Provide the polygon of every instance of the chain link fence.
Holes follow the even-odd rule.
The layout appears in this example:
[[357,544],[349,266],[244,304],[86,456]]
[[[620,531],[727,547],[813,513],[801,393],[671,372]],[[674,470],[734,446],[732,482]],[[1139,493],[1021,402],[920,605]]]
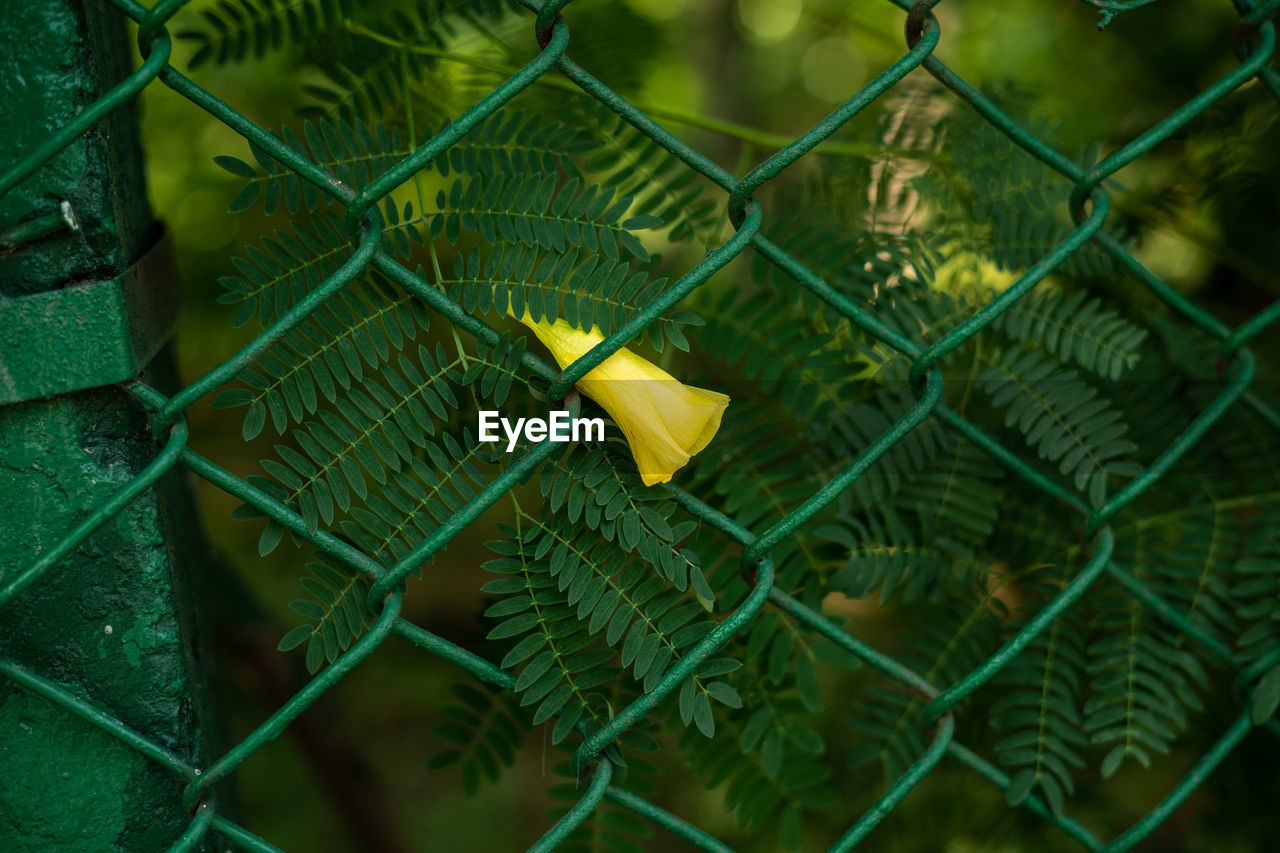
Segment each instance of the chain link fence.
[[[183,466],[369,579],[373,627],[244,739],[202,768],[193,766],[173,751],[14,660],[0,657],[0,674],[96,726],[185,781],[183,804],[194,816],[173,850],[195,849],[210,832],[251,851],[277,849],[218,812],[209,793],[394,634],[487,682],[511,689],[516,679],[502,668],[401,618],[402,581],[558,450],[549,440],[522,454],[448,521],[389,568],[324,529],[312,530],[301,514],[189,448],[184,411],[225,384],[366,270],[375,270],[416,296],[455,327],[494,346],[500,335],[402,265],[381,247],[377,205],[543,74],[560,74],[726,193],[728,216],[737,232],[628,322],[562,372],[531,354],[522,355],[523,368],[549,383],[548,399],[578,414],[575,383],[745,251],[755,252],[869,335],[909,357],[917,403],[828,483],[757,537],[719,511],[680,489],[672,490],[682,509],[741,545],[741,568],[752,584],[751,594],[655,684],[577,747],[574,761],[589,777],[580,799],[531,849],[553,850],[607,798],[705,851],[729,849],[702,829],[616,785],[606,747],[640,721],[736,633],[748,627],[769,603],[922,697],[932,739],[922,756],[830,848],[852,850],[946,756],[997,788],[1008,788],[1011,778],[956,741],[952,707],[986,683],[1070,607],[1101,575],[1108,574],[1149,608],[1232,668],[1233,653],[1142,583],[1111,562],[1114,540],[1109,520],[1166,474],[1230,407],[1245,406],[1278,431],[1280,416],[1249,389],[1256,367],[1248,343],[1280,318],[1280,302],[1231,329],[1149,271],[1106,229],[1109,199],[1103,182],[1168,138],[1209,107],[1255,77],[1280,99],[1280,75],[1267,67],[1277,39],[1270,17],[1280,9],[1280,0],[1236,0],[1238,66],[1153,127],[1086,170],[1030,133],[933,55],[944,34],[931,10],[939,1],[895,2],[905,14],[904,54],[824,119],[739,179],[681,141],[573,61],[568,54],[573,15],[568,0],[526,1],[540,54],[408,156],[357,193],[169,65],[172,43],[166,25],[187,0],[162,0],[150,9],[132,0],[111,0],[109,5],[135,21],[143,64],[0,177],[0,196],[14,188],[105,117],[157,80],[220,120],[316,190],[342,204],[354,254],[239,352],[170,397],[139,382],[127,387],[149,410],[163,448],[148,466],[29,566],[0,577],[0,607],[31,586],[177,466]],[[766,214],[753,195],[919,67],[928,72],[972,110],[1074,185],[1070,203],[1075,230],[999,295],[927,349],[918,346],[846,298],[760,233]],[[776,587],[770,552],[855,482],[885,453],[929,417],[940,419],[1008,469],[1073,511],[1089,563],[983,665],[952,684],[931,683]],[[1087,244],[1100,248],[1185,320],[1217,341],[1227,365],[1219,394],[1141,474],[1097,508],[1048,478],[943,403],[940,359],[985,328]],[[1033,795],[1022,804],[1090,850],[1128,850],[1159,827],[1256,725],[1248,706],[1185,776],[1142,820],[1114,839],[1102,839]],[[1237,674],[1248,690],[1279,657],[1274,653]],[[1153,2],[1088,0],[1104,17]],[[1256,721],[1280,736],[1280,725],[1270,718]]]

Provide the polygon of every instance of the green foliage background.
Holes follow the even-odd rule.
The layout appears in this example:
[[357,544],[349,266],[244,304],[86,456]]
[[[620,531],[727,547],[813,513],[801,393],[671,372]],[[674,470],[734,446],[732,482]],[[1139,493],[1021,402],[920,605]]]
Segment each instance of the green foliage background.
[[[675,513],[664,486],[645,490],[617,440],[568,453],[469,528],[408,587],[405,616],[518,672],[516,697],[500,696],[408,646],[389,643],[238,774],[245,824],[285,849],[516,849],[580,794],[565,768],[573,723],[600,725],[745,596],[733,546]],[[361,281],[241,377],[240,387],[189,412],[194,447],[384,560],[401,556],[502,465],[465,436],[479,401],[532,412],[540,390],[515,370],[526,343],[518,326],[500,348],[476,348],[376,274]],[[730,235],[721,193],[551,74],[398,191],[383,210],[386,247],[473,312],[501,323],[506,302],[609,331]],[[916,72],[760,194],[768,236],[909,339],[932,342],[1069,233],[1068,186]],[[781,587],[942,685],[973,669],[1088,560],[1074,523],[974,447],[930,420],[775,555]],[[630,787],[742,850],[823,849],[921,752],[925,736],[909,720],[920,701],[866,672],[780,614],[768,611],[622,744]],[[531,18],[499,1],[398,3],[233,1],[192,5],[174,25],[194,79],[353,186],[365,184],[532,57]],[[959,712],[959,738],[1013,775],[1012,803],[1032,792],[1109,838],[1143,815],[1212,743],[1240,706],[1228,673],[1106,578]],[[947,403],[1097,505],[1149,463],[1220,387],[1211,349],[1095,249],[1087,248],[973,342],[946,357]],[[734,397],[720,437],[674,481],[758,532],[806,498],[911,405],[904,360],[850,330],[777,271],[744,256],[651,330],[643,351],[684,380]],[[568,11],[574,60],[737,175],[813,124],[903,52],[900,11],[881,0],[575,1]],[[1088,164],[1140,133],[1232,67],[1230,4],[1199,2],[1176,16],[1157,3],[1096,29],[1096,10],[1070,1],[942,3],[940,57],[1043,137]],[[335,212],[230,131],[156,85],[142,95],[151,202],[173,232],[187,301],[179,339],[185,377],[215,366],[348,255]],[[1115,177],[1112,222],[1143,264],[1234,325],[1280,297],[1276,101],[1255,82]],[[1275,648],[1280,472],[1275,438],[1239,410],[1117,521],[1117,561],[1247,661]],[[218,670],[235,741],[368,625],[360,581],[202,485],[203,518],[221,556]],[[874,833],[870,850],[1075,849],[1068,839],[945,761]],[[1263,850],[1277,747],[1257,735],[1146,844],[1150,850]],[[673,849],[609,805],[574,840],[585,849]],[[548,625],[575,665],[559,675],[539,633]],[[1257,341],[1265,394],[1276,347]],[[321,456],[339,476],[316,475]]]

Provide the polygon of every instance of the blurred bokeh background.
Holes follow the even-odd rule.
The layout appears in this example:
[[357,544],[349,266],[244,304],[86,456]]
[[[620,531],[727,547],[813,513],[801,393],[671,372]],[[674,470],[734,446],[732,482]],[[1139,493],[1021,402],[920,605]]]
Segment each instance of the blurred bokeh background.
[[[564,755],[541,728],[531,731],[513,767],[468,794],[461,766],[432,771],[428,763],[449,745],[436,731],[464,673],[393,639],[235,775],[243,824],[287,850],[521,850],[545,828]],[[568,55],[681,137],[738,176],[814,123],[904,53],[903,11],[885,0],[575,0],[565,13],[573,33]],[[1168,0],[1117,17],[1099,32],[1097,9],[1077,0],[947,0],[934,11],[944,32],[937,54],[966,79],[1010,104],[1066,152],[1110,151],[1152,125],[1236,65],[1230,43],[1236,15],[1229,3]],[[1150,268],[1231,323],[1280,298],[1276,105],[1255,83],[1207,112],[1184,132],[1118,175],[1117,216],[1136,222],[1136,255]],[[219,303],[219,277],[237,274],[232,258],[288,222],[288,213],[224,212],[245,181],[214,165],[215,155],[252,159],[241,137],[159,84],[140,96],[150,201],[173,235],[185,300],[177,339],[183,380],[195,379],[236,351],[253,331],[231,325],[234,306]],[[232,520],[236,500],[199,481],[198,498],[206,531],[223,559],[216,673],[233,743],[254,727],[306,679],[301,652],[277,653],[275,643],[298,619],[289,609],[307,554],[291,545],[259,557],[260,522]],[[355,4],[354,23],[315,42],[226,63],[199,61],[190,76],[264,127],[301,129],[304,115],[339,111],[346,91],[330,64],[366,36],[358,31],[413,3]],[[872,851],[1073,850],[1062,836],[944,763],[894,812],[866,845]],[[917,71],[768,190],[780,209],[823,191],[845,205],[850,230],[861,228],[869,174],[888,157],[895,111],[905,98],[936,99],[939,125],[962,105]],[[456,33],[420,74],[415,114],[425,127],[457,114],[536,53],[530,14],[478,19],[460,3],[444,3]],[[1275,817],[1233,805],[1240,790],[1278,794],[1275,749],[1238,750],[1143,849],[1261,850]],[[404,612],[411,620],[469,648],[483,648],[482,544],[509,512],[504,502],[459,537],[409,588]],[[852,695],[862,674],[823,670],[829,709],[820,719],[841,804],[807,828],[808,849],[824,849],[882,790],[877,772],[843,767]],[[1125,770],[1096,800],[1091,793],[1072,801],[1071,812],[1106,837],[1122,830],[1163,796],[1219,733],[1193,727],[1180,749],[1147,772]],[[679,753],[668,749],[654,758],[662,770],[653,799],[740,849],[775,850],[776,831],[748,838],[721,806],[723,792],[681,768]],[[246,444],[237,412],[213,409],[205,399],[188,412],[194,448],[240,476],[253,474],[273,443],[270,431]],[[864,639],[889,652],[900,647],[895,615],[853,602],[842,605]],[[668,247],[664,261],[677,270],[729,236],[721,194],[692,246]],[[574,123],[577,107],[549,74],[512,105]],[[916,172],[962,167],[942,138],[901,141]],[[236,0],[195,0],[169,29],[215,32],[201,10],[223,11]],[[176,45],[174,64],[184,70],[203,42],[187,38]],[[711,288],[730,288],[747,272],[743,261],[719,273]],[[654,836],[649,850],[682,849],[674,837]],[[982,711],[966,715],[964,725],[984,726]],[[444,184],[432,173],[428,193]]]

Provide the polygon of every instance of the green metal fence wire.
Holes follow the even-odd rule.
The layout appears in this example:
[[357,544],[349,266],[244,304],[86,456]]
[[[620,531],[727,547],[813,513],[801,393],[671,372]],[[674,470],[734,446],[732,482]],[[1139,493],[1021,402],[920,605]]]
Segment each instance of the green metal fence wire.
[[[35,562],[0,585],[0,608],[35,582],[172,468],[182,465],[372,580],[370,605],[378,615],[371,629],[243,740],[207,767],[195,768],[164,747],[14,660],[0,658],[0,674],[99,728],[187,781],[183,802],[194,818],[172,849],[191,850],[210,831],[247,850],[277,849],[217,812],[209,792],[393,635],[504,689],[515,686],[511,673],[401,617],[402,581],[558,449],[548,440],[531,448],[428,538],[388,569],[324,529],[311,532],[301,515],[187,447],[186,408],[228,381],[367,268],[378,269],[462,330],[493,345],[499,334],[379,249],[375,205],[542,75],[557,71],[678,159],[725,190],[734,234],[646,308],[562,372],[527,352],[522,367],[550,383],[549,400],[576,415],[580,403],[572,385],[749,247],[864,331],[909,357],[917,403],[825,486],[758,536],[678,487],[672,492],[683,509],[740,544],[742,571],[752,582],[751,594],[656,684],[578,746],[574,763],[589,779],[579,800],[531,849],[552,850],[607,798],[706,851],[730,849],[697,827],[617,786],[604,748],[639,721],[733,635],[752,623],[767,601],[928,701],[921,714],[932,724],[929,747],[830,848],[852,850],[946,756],[1002,790],[1011,778],[956,741],[952,707],[1002,669],[1104,573],[1230,668],[1234,655],[1141,582],[1113,563],[1110,519],[1167,473],[1231,406],[1243,405],[1280,432],[1280,415],[1249,390],[1256,366],[1248,342],[1280,318],[1280,301],[1234,330],[1199,308],[1146,268],[1105,228],[1109,206],[1103,181],[1165,140],[1221,98],[1255,77],[1280,99],[1280,75],[1267,67],[1275,48],[1274,16],[1280,1],[1236,0],[1238,66],[1163,120],[1086,171],[1022,127],[933,55],[943,33],[931,10],[940,0],[891,1],[905,12],[905,54],[816,125],[738,180],[622,98],[565,55],[570,41],[570,0],[522,0],[534,18],[537,57],[358,194],[168,64],[172,44],[166,24],[188,0],[162,0],[150,9],[132,0],[109,1],[137,23],[142,65],[0,177],[0,195],[24,180],[101,119],[157,79],[218,119],[343,207],[355,252],[348,261],[234,356],[169,398],[138,382],[128,388],[151,412],[162,449],[151,464]],[[1073,232],[980,310],[924,350],[879,322],[769,240],[759,231],[765,214],[752,195],[917,68],[924,69],[1016,144],[1072,182]],[[775,587],[770,552],[850,486],[879,458],[930,416],[937,417],[1017,475],[1074,511],[1092,559],[1049,603],[977,669],[950,685],[933,684]],[[1046,477],[944,404],[939,359],[984,329],[1089,242],[1099,246],[1174,311],[1217,341],[1228,366],[1220,393],[1140,475],[1096,510]],[[1239,717],[1152,810],[1121,835],[1107,842],[1033,795],[1022,804],[1090,850],[1126,851],[1157,829],[1254,727],[1247,704],[1250,684],[1280,658],[1278,651],[1237,674],[1247,702]],[[1113,15],[1153,0],[1087,0],[1102,12],[1102,26]],[[1262,724],[1279,737],[1280,727],[1273,718]]]

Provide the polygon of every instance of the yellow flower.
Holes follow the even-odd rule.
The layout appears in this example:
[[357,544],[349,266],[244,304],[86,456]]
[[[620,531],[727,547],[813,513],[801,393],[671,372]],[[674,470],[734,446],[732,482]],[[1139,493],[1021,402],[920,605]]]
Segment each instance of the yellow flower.
[[[622,430],[630,447],[645,486],[666,482],[697,453],[708,445],[718,429],[729,400],[727,395],[683,384],[651,362],[623,347],[585,375],[577,384],[580,390],[603,407]],[[605,339],[597,326],[585,333],[559,318],[554,324],[543,321],[534,322],[527,312],[520,319],[551,352],[562,370]]]

